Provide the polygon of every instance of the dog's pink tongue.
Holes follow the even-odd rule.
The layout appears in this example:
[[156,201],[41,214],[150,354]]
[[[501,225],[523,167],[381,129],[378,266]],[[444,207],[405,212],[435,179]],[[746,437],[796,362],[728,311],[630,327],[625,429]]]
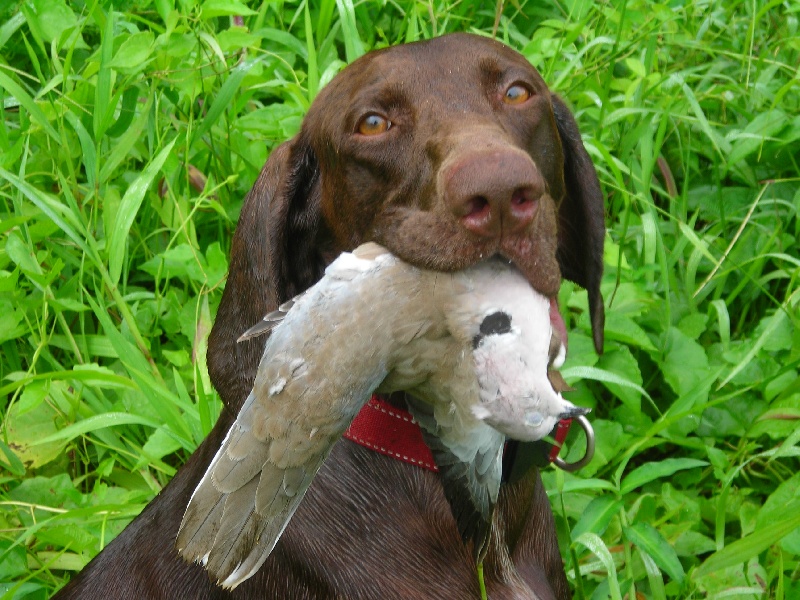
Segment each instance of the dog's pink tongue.
[[560,339],[564,346],[565,350],[567,349],[567,333],[565,323],[560,313],[556,298],[550,298],[550,308],[549,312],[552,329]]
[[559,311],[557,300],[551,297],[549,313],[553,335],[551,339],[550,354],[550,363],[548,366],[547,376],[554,390],[558,393],[566,392],[574,390],[566,382],[553,364],[557,355],[561,352],[560,346],[563,346],[563,352],[566,353],[567,349],[567,335],[565,323]]

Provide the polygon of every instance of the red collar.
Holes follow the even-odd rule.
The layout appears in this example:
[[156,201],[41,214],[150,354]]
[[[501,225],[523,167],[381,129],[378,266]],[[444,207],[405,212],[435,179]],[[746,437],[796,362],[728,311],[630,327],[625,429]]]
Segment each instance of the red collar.
[[[375,394],[361,410],[343,436],[358,444],[384,455],[436,472],[438,471],[431,451],[424,441],[420,427],[408,411],[396,408]],[[551,462],[556,458],[569,429],[571,420],[562,420],[558,425],[554,436],[556,443],[551,450],[548,457]]]
[[345,433],[344,437],[360,445],[364,446],[384,455],[436,472],[438,471],[431,451],[424,441],[420,427],[409,412],[397,408],[374,394],[366,405],[362,408]]

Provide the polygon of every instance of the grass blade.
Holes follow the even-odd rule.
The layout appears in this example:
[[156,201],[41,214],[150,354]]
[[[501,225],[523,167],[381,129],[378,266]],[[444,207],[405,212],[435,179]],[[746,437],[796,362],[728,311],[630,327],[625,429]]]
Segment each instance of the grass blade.
[[220,117],[227,107],[232,105],[233,99],[239,88],[244,78],[255,63],[248,61],[234,68],[221,87],[204,118],[193,132],[190,140],[189,147],[192,147],[197,140],[202,138],[207,133]]
[[623,480],[620,486],[620,493],[624,494],[628,493],[641,486],[654,480],[669,476],[681,470],[691,469],[708,465],[708,461],[686,458],[671,458],[656,462],[649,462],[631,471]]
[[777,521],[727,545],[713,554],[692,572],[692,578],[696,580],[721,570],[743,563],[777,543],[787,535],[800,527],[800,502],[794,502],[786,507],[785,515]]
[[31,116],[54,141],[59,146],[62,144],[58,133],[32,98],[23,88],[0,70],[0,86],[13,96],[16,100]]
[[152,160],[126,191],[119,206],[114,229],[110,232],[108,248],[109,262],[109,275],[113,285],[117,285],[120,278],[127,239],[134,220],[138,212],[147,190],[162,167],[178,138],[176,138],[161,150],[157,156]]
[[612,600],[622,600],[616,569],[613,558],[606,545],[600,537],[593,533],[587,532],[578,537],[574,542],[584,546],[600,560],[606,570],[610,592]]
[[30,442],[31,445],[37,445],[50,443],[58,441],[68,441],[80,435],[109,427],[134,424],[147,426],[156,429],[162,425],[157,421],[140,416],[128,413],[119,413],[111,412],[90,417],[68,426],[49,436]]
[[653,526],[647,523],[639,522],[623,529],[627,539],[654,560],[658,566],[668,574],[675,581],[682,585],[685,578],[685,572],[675,551]]
[[346,59],[348,63],[352,62],[361,56],[365,53],[365,49],[357,28],[354,6],[352,0],[336,0],[336,5],[340,16],[343,39],[344,37]]

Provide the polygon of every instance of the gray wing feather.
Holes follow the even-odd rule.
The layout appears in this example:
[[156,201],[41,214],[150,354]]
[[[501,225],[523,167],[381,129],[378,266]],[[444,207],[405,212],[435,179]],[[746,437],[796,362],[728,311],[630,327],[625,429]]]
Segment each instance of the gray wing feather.
[[247,330],[237,339],[237,343],[245,341],[249,339],[263,335],[272,331],[273,328],[283,320],[289,311],[294,305],[298,299],[305,294],[301,294],[280,305],[277,310],[271,312],[264,316],[262,320]]
[[217,491],[209,479],[204,479],[196,490],[184,516],[176,544],[183,554],[195,561],[204,561],[209,545],[207,540],[215,538],[224,511],[225,501],[225,495]]
[[259,482],[259,478],[255,478],[235,492],[227,495],[222,519],[214,540],[214,545],[208,556],[207,569],[214,576],[218,583],[224,583],[228,577],[246,558],[257,539],[259,524],[259,518],[255,510],[254,499]]
[[420,424],[426,444],[430,447],[441,476],[444,494],[450,506],[458,528],[464,542],[473,541],[473,552],[476,562],[481,562],[487,551],[494,511],[499,491],[502,462],[502,450],[505,437],[498,433],[492,443],[482,450],[478,449],[472,462],[466,462],[456,456],[446,442],[446,433],[435,419],[432,406],[407,395],[407,402],[415,419]]

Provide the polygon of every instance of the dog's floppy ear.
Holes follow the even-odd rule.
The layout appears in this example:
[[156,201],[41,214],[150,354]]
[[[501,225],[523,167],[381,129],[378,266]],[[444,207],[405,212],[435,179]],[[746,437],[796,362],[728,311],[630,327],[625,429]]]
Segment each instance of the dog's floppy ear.
[[584,146],[574,117],[561,99],[554,95],[552,99],[553,110],[564,153],[564,173],[566,188],[566,195],[559,208],[558,243],[557,255],[563,276],[587,289],[595,349],[599,354],[603,351],[604,304],[600,289],[603,267],[603,247],[605,234],[604,205],[597,174]]
[[293,139],[282,144],[273,151],[244,202],[232,243],[228,278],[210,337],[207,357],[209,374],[226,407],[237,413],[250,390],[264,347],[264,337],[236,343],[239,336],[284,301],[313,285],[322,275],[324,268],[320,247],[321,220],[317,162],[311,149],[301,133]]

